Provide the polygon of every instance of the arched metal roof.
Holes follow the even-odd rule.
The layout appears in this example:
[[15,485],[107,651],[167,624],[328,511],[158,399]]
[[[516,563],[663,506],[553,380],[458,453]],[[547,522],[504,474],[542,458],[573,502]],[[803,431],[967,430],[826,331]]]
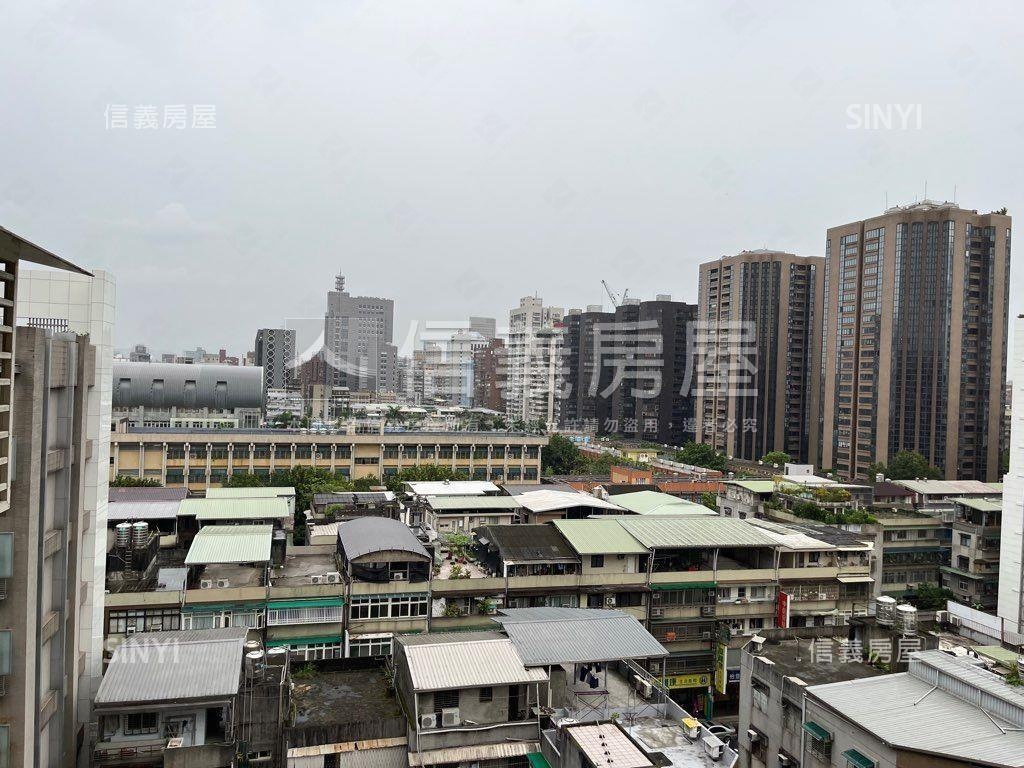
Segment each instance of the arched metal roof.
[[263,367],[196,364],[125,362],[118,361],[113,364],[113,407],[182,408],[207,408],[221,410],[240,408],[261,408],[263,404]]

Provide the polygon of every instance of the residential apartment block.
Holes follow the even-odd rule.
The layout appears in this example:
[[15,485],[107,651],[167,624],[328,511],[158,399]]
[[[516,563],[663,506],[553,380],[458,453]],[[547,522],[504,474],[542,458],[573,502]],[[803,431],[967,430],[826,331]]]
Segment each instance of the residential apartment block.
[[[701,365],[696,396],[697,439],[739,459],[757,460],[770,451],[784,451],[795,459],[806,460],[816,452],[814,415],[817,408],[824,259],[768,250],[754,250],[700,264],[697,352]],[[741,356],[745,367],[729,368]]]
[[1024,507],[1019,503],[1024,497],[1024,314],[1015,320],[1012,384],[1014,390],[1011,425],[1009,470],[1004,479],[998,595],[997,606],[998,615],[1012,631],[1024,633]]
[[539,297],[524,297],[517,308],[510,310],[506,361],[506,411],[509,419],[529,425],[543,421],[548,424],[557,424],[560,405],[562,330],[563,309],[557,307],[545,306]]
[[843,477],[865,477],[872,462],[886,462],[902,449],[920,452],[949,479],[997,480],[999,473],[999,450],[1006,363],[1011,218],[1003,213],[980,214],[953,204],[926,200],[828,230],[823,298],[824,312],[821,364],[821,440],[819,466],[833,468]]
[[394,302],[390,299],[352,295],[346,290],[345,277],[339,273],[335,280],[335,289],[328,292],[324,329],[324,352],[328,379],[325,383],[335,386],[346,386],[352,391],[393,392],[397,390],[397,349],[393,343],[394,330],[393,325]]
[[269,388],[281,389],[291,386],[295,383],[297,362],[296,357],[296,329],[270,328],[262,328],[257,331],[254,345],[255,353],[255,365],[263,369],[263,383],[264,401]]

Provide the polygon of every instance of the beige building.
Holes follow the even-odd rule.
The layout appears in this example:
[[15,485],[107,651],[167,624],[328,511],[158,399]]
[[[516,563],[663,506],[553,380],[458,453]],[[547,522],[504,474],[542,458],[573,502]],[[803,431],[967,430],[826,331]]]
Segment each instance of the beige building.
[[772,450],[784,451],[795,459],[805,460],[812,455],[811,427],[819,393],[818,380],[824,259],[768,250],[753,250],[700,265],[698,320],[703,324],[696,335],[701,360],[731,361],[739,343],[752,368],[748,382],[740,382],[718,370],[718,376],[706,375],[698,379],[696,413],[698,439],[733,457],[756,461]]
[[889,209],[882,215],[828,229],[824,293],[824,322],[821,363],[821,438],[819,467],[833,468],[843,477],[866,477],[869,464],[887,461],[900,450],[919,451],[949,479],[996,480],[999,474],[999,442],[1005,385],[1011,218],[1003,213],[980,214],[952,203],[928,201]]
[[387,476],[411,467],[430,464],[446,465],[472,479],[517,482],[539,482],[542,448],[547,442],[547,437],[514,433],[464,432],[425,432],[325,434],[306,434],[282,430],[234,430],[184,431],[144,429],[112,433],[110,478],[123,475],[156,479],[166,486],[186,486],[195,491],[219,485],[235,472],[268,476],[277,470],[301,466],[321,466],[354,479]]

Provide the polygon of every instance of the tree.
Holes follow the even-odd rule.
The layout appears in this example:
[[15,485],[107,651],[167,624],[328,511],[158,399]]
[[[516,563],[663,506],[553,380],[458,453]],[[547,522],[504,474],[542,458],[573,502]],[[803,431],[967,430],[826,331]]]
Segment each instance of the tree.
[[404,483],[408,482],[425,481],[468,480],[467,476],[462,473],[456,472],[449,467],[436,464],[431,464],[404,469],[393,475],[389,475],[384,478],[384,483],[388,490],[397,493],[402,492]]
[[952,600],[957,600],[955,594],[950,590],[929,584],[920,584],[917,589],[908,599],[912,603],[919,609],[924,610],[936,610],[945,609],[947,601]]
[[156,478],[141,478],[133,476],[123,475],[119,475],[109,482],[109,487],[162,487],[161,483]]
[[885,476],[895,480],[910,480],[919,478],[934,479],[942,479],[943,473],[936,467],[929,465],[925,457],[920,453],[904,450],[897,453],[893,456],[888,465]]
[[717,512],[718,511],[717,504],[717,500],[715,494],[708,492],[703,492],[700,496],[700,503],[708,508]]
[[543,462],[543,473],[551,475],[563,475],[572,474],[574,467],[580,462],[581,454],[576,444],[568,438],[559,434],[552,434],[549,439],[548,445],[542,450]]
[[762,456],[762,461],[766,464],[783,466],[787,463],[791,462],[791,457],[788,453],[781,451],[771,451]]
[[713,447],[707,444],[702,444],[691,441],[684,444],[683,449],[675,453],[674,457],[677,462],[719,471],[725,471],[727,464],[726,457],[722,454],[715,451]]

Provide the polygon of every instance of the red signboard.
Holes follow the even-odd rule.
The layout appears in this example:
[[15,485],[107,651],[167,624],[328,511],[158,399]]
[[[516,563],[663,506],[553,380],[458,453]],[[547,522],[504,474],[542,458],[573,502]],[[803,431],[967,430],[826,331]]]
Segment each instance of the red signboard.
[[790,596],[786,593],[780,591],[777,596],[776,615],[776,628],[788,628],[790,625]]

